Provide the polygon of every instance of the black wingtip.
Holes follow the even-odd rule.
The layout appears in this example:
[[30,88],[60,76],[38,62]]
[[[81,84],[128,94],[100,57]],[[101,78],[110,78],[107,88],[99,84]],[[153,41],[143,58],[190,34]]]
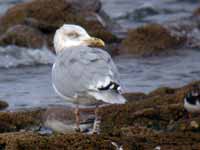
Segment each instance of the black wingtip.
[[120,85],[116,83],[111,81],[107,86],[98,88],[98,90],[102,91],[109,90],[109,89],[112,90],[119,92],[121,88],[120,89]]

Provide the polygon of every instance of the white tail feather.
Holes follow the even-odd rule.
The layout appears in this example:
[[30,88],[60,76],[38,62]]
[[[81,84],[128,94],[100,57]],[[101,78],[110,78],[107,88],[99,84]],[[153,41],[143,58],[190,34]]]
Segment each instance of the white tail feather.
[[121,94],[117,93],[114,91],[103,91],[99,92],[90,92],[89,94],[93,96],[98,100],[101,100],[107,103],[114,104],[123,104],[127,101],[126,100]]

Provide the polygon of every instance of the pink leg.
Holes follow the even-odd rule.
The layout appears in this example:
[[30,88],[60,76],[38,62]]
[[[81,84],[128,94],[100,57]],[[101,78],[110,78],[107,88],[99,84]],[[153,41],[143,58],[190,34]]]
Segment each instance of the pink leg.
[[95,119],[98,120],[99,118],[98,113],[99,115],[99,109],[98,105],[97,105],[94,112],[95,114]]
[[79,132],[80,132],[80,113],[79,106],[77,103],[74,113],[75,113],[76,121],[76,131]]
[[100,131],[100,123],[101,119],[99,115],[99,109],[98,105],[97,105],[94,111],[95,115],[95,121],[93,127],[93,133],[97,134],[96,133],[98,134]]

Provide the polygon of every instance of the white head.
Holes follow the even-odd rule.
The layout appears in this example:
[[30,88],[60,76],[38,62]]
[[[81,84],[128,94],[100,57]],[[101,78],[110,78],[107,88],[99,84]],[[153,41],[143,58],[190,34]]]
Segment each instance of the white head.
[[85,29],[80,26],[76,25],[69,24],[65,24],[57,30],[54,37],[54,46],[56,53],[57,53],[67,48],[79,46],[86,46],[99,47],[103,47],[105,46],[103,41],[100,39],[92,37],[87,33]]

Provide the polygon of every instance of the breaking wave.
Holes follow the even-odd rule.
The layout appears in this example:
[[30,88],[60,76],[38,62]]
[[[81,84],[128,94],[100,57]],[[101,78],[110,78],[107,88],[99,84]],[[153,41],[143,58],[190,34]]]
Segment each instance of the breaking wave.
[[26,48],[14,46],[9,46],[5,47],[0,47],[0,68],[9,68],[14,67],[25,66],[42,65],[51,64],[54,62],[55,56],[51,51],[44,47],[45,48],[38,49]]

